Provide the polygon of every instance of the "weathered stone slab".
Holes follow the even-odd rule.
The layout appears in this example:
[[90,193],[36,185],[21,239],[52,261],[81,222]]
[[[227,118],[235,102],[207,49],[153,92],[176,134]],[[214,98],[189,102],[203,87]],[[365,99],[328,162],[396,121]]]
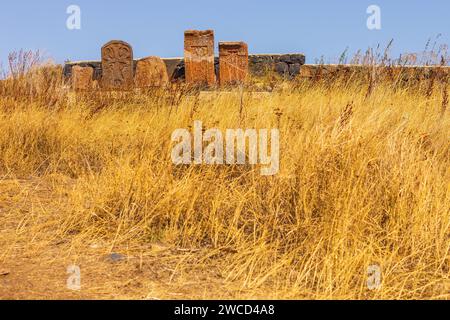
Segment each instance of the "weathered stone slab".
[[72,69],[72,89],[75,91],[85,91],[89,90],[93,88],[93,78],[94,70],[92,67],[88,67],[74,66]]
[[210,30],[203,31],[189,30],[185,32],[185,44],[184,48],[185,64],[185,75],[187,84],[204,85],[214,85],[216,81],[216,78],[214,66],[214,31]]
[[219,45],[219,77],[221,85],[228,85],[244,83],[248,76],[249,65],[248,58],[248,45],[243,42],[220,42]]
[[167,71],[166,65],[162,59],[158,57],[151,56],[151,57],[144,58],[138,61],[137,64],[135,76],[135,83],[136,87],[140,88],[151,87],[164,87],[169,83],[169,79]]
[[126,90],[132,88],[134,82],[133,61],[133,51],[131,46],[126,42],[114,40],[104,45],[101,50],[102,58],[102,78],[101,82],[102,88],[109,90]]

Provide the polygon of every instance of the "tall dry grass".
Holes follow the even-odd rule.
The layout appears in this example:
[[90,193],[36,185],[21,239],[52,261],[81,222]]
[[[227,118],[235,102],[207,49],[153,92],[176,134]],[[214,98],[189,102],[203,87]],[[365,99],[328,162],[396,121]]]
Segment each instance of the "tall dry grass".
[[[67,201],[51,200],[58,213],[53,219],[58,226],[49,236],[64,239],[70,235],[79,242],[106,241],[111,249],[123,243],[142,245],[158,242],[199,253],[179,262],[177,268],[185,270],[208,270],[212,265],[219,269],[220,285],[212,285],[205,298],[220,297],[224,288],[239,298],[243,289],[249,291],[252,297],[281,298],[398,299],[449,298],[450,250],[450,116],[448,110],[448,81],[435,81],[431,89],[428,83],[407,84],[403,82],[384,80],[371,87],[370,80],[345,77],[313,81],[299,80],[288,83],[270,76],[242,91],[199,93],[180,86],[169,89],[144,92],[114,93],[95,92],[75,95],[63,86],[59,75],[50,76],[43,70],[0,83],[0,173],[3,178],[38,179],[58,177],[70,182],[53,185],[67,196]],[[280,128],[281,169],[277,176],[261,177],[258,168],[250,166],[174,166],[170,160],[172,131],[178,128],[191,128],[194,120],[202,120],[206,128]],[[367,267],[378,264],[382,270],[382,288],[372,291],[367,288]],[[255,93],[252,86],[271,87],[272,93]]]

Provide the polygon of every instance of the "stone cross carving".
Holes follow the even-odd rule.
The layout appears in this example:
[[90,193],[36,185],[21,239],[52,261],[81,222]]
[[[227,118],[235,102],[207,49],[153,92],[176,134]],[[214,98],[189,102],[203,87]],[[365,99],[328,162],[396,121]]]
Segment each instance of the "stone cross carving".
[[221,85],[239,84],[245,82],[248,76],[249,63],[248,54],[248,45],[243,42],[219,42],[219,56],[220,66],[219,77]]
[[101,50],[102,58],[102,79],[101,84],[104,89],[113,90],[123,90],[130,89],[133,85],[134,80],[133,59],[133,51],[131,46],[126,42],[114,40],[109,42],[103,46]]
[[203,85],[214,85],[216,81],[214,62],[214,32],[211,30],[203,31],[189,30],[185,32],[185,68],[186,82],[190,84]]

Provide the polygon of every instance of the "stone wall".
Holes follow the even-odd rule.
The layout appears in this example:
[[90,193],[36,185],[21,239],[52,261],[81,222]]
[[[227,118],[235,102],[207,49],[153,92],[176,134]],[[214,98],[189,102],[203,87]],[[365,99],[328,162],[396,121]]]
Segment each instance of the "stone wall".
[[[316,78],[347,74],[351,72],[360,72],[366,74],[370,71],[371,67],[362,65],[337,65],[327,64],[323,65],[305,64],[305,56],[301,54],[269,55],[249,55],[249,64],[250,74],[256,76],[264,75],[267,70],[273,70],[280,74],[289,78],[293,78],[298,76],[302,78]],[[392,68],[380,67],[379,68],[389,69],[395,77],[400,71],[402,75],[408,78],[425,79],[436,73],[440,76],[450,77],[450,66],[445,66],[441,67],[437,66],[401,66]],[[184,58],[167,58],[163,60],[166,65],[169,78],[173,81],[180,80],[184,80]],[[72,75],[72,70],[73,66],[90,67],[94,68],[94,80],[99,80],[102,76],[102,67],[100,61],[67,62],[64,67],[64,76],[69,79]],[[217,76],[219,72],[219,58],[215,57],[215,65]],[[136,68],[136,60],[133,67]]]
[[377,66],[374,68],[368,65],[340,65],[326,64],[324,65],[303,65],[300,70],[299,77],[303,78],[312,79],[328,78],[342,76],[367,76],[371,74],[375,75],[376,77],[381,76],[387,77],[392,79],[415,80],[424,80],[432,77],[447,81],[449,80],[450,74],[450,66],[444,66]]
[[[291,78],[297,77],[306,78],[316,78],[343,75],[350,73],[361,73],[368,74],[372,67],[361,65],[305,65],[305,56],[301,54],[287,54],[285,55],[249,55],[249,64],[250,74],[257,76],[264,75],[267,70],[273,70],[281,75]],[[399,66],[395,67],[378,67],[388,69],[394,77],[400,73],[405,78],[425,79],[436,73],[440,76],[450,78],[450,66],[445,66],[441,67],[437,66]],[[185,70],[183,58],[167,58],[163,60],[166,65],[169,77],[172,81],[180,80],[184,80],[184,72]],[[94,80],[102,79],[101,61],[82,61],[80,62],[68,62],[64,67],[64,75],[67,79],[71,77],[73,66],[79,66],[84,67],[88,66],[94,68]],[[219,72],[219,58],[215,57],[215,67],[217,76]],[[136,60],[133,67],[136,67]]]
[[[296,77],[300,72],[301,67],[305,62],[305,56],[302,54],[285,54],[281,55],[277,54],[265,54],[263,55],[249,55],[249,66],[250,74],[257,76],[264,75],[269,70],[274,71],[283,76],[290,78]],[[183,58],[167,58],[162,60],[164,61],[171,81],[184,80],[185,78],[185,67]],[[72,70],[73,66],[90,67],[94,68],[94,80],[100,80],[102,76],[102,67],[100,61],[81,61],[77,62],[69,62],[64,65],[64,75],[68,80],[72,74]],[[215,70],[217,77],[219,73],[219,58],[215,57]],[[137,59],[134,62],[134,70],[136,70]]]

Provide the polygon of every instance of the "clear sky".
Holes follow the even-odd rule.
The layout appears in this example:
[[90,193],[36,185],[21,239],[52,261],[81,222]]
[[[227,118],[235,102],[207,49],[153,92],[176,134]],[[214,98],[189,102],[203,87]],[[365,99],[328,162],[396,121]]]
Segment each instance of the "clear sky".
[[[112,39],[124,40],[132,44],[136,57],[154,55],[170,57],[183,55],[183,32],[187,29],[215,29],[216,45],[219,40],[227,41],[242,40],[249,44],[250,53],[287,53],[300,52],[306,54],[308,64],[323,56],[326,62],[334,62],[347,47],[350,53],[380,44],[384,46],[394,38],[393,54],[419,52],[423,50],[429,37],[435,39],[440,33],[439,44],[450,44],[450,0],[273,0],[223,0],[219,1],[191,0],[130,0],[126,1],[108,0],[42,0],[38,1],[24,0],[2,0],[0,6],[0,59],[4,66],[8,52],[19,49],[41,49],[58,62],[66,60],[85,60],[100,59],[100,46]],[[70,30],[66,27],[67,7],[72,4],[81,7],[81,30]],[[381,10],[381,30],[368,30],[366,22],[369,16],[366,11],[369,5],[378,5]]]

